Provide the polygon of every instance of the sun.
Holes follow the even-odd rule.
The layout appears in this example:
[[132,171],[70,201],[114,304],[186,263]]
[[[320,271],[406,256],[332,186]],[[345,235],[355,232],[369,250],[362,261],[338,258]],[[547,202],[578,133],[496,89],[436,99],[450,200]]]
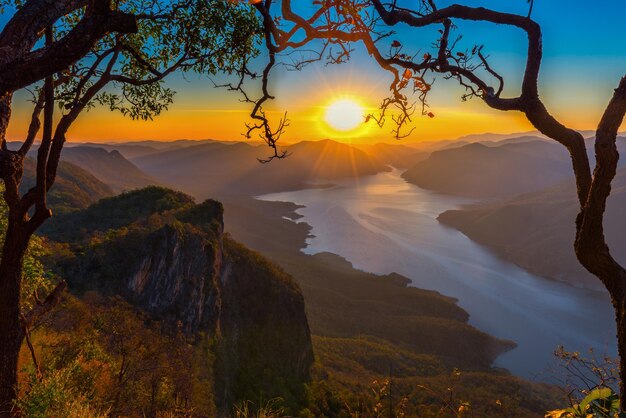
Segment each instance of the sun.
[[364,109],[356,100],[349,98],[339,98],[341,99],[334,100],[326,109],[324,116],[325,122],[333,128],[340,131],[349,131],[355,129],[364,122],[365,113]]

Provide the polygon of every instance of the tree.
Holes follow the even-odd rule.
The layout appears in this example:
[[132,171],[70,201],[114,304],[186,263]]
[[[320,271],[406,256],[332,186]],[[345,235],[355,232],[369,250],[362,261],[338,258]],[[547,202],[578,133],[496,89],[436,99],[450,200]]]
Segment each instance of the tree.
[[[61,283],[30,315],[19,317],[24,258],[31,236],[52,214],[47,205],[46,194],[53,186],[67,131],[83,111],[99,103],[133,118],[152,119],[170,104],[174,93],[162,84],[164,78],[175,71],[192,71],[208,74],[237,71],[257,53],[255,37],[261,31],[253,11],[242,3],[225,0],[177,0],[173,1],[125,0],[112,6],[108,0],[72,1],[29,0],[25,2],[7,0],[3,3],[16,10],[0,34],[0,138],[0,177],[4,182],[4,198],[8,207],[7,225],[0,264],[0,416],[10,416],[16,393],[18,353],[29,327],[56,302],[65,285]],[[6,136],[13,92],[41,80],[46,79],[35,94],[33,114],[26,138],[18,150],[8,150]],[[36,185],[24,193],[20,193],[24,162],[42,125],[40,117],[43,111],[43,138],[37,150]],[[53,117],[55,102],[61,106],[63,112],[55,128]],[[43,47],[33,50],[42,40],[42,33],[45,38]]]
[[[24,336],[24,328],[21,323],[19,301],[22,276],[22,266],[29,239],[35,230],[50,214],[45,205],[45,177],[41,176],[36,185],[38,200],[37,209],[32,217],[27,214],[33,204],[20,200],[18,189],[23,170],[24,152],[7,150],[6,133],[10,118],[12,93],[46,77],[51,85],[49,78],[52,74],[65,68],[85,54],[101,36],[109,32],[127,33],[136,31],[136,20],[133,15],[112,9],[109,0],[77,1],[63,1],[31,0],[25,2],[11,17],[0,34],[0,135],[0,174],[5,186],[3,195],[9,209],[7,225],[0,263],[0,387],[0,416],[8,416],[12,407],[17,379],[17,359]],[[33,50],[45,31],[49,36],[53,23],[75,10],[81,10],[83,15],[67,35],[55,42],[47,35],[45,45]],[[48,103],[45,118],[52,120],[52,103]],[[43,160],[38,172],[46,168]]]
[[[255,3],[268,23],[275,22],[267,32],[272,53],[282,52],[316,40],[320,46],[314,55],[302,58],[297,67],[316,60],[326,60],[331,63],[340,63],[349,59],[353,43],[361,42],[378,66],[392,74],[391,95],[382,102],[380,113],[369,116],[382,126],[388,117],[392,119],[396,139],[410,134],[405,131],[417,109],[425,116],[435,116],[428,111],[427,98],[433,84],[427,77],[440,76],[458,81],[465,89],[464,99],[477,98],[493,109],[520,112],[542,133],[563,145],[569,152],[576,181],[580,211],[576,221],[575,253],[580,263],[590,272],[600,279],[610,294],[616,317],[619,356],[622,360],[620,367],[621,409],[626,412],[626,269],[613,258],[604,236],[603,217],[619,157],[615,139],[626,112],[626,77],[620,79],[597,127],[595,143],[596,165],[592,172],[582,134],[567,127],[549,113],[539,94],[538,80],[542,57],[542,34],[540,25],[532,19],[532,0],[527,15],[512,14],[486,8],[455,4],[439,8],[439,0],[402,1],[360,0],[325,0],[313,2],[314,6],[302,14],[303,8],[293,9],[291,0],[281,0],[279,21],[271,13],[272,0]],[[462,49],[459,35],[455,35],[455,21],[473,21],[513,27],[523,32],[529,40],[520,93],[515,97],[503,97],[504,79],[490,64],[482,44]],[[406,52],[401,40],[394,39],[392,27],[399,24],[414,28],[433,28],[433,47],[426,46],[425,53]]]

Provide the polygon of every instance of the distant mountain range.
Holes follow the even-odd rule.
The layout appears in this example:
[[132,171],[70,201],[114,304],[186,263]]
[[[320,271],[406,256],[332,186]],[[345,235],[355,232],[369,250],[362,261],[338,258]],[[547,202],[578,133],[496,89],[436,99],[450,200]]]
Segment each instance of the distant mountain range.
[[[115,193],[113,189],[89,172],[73,164],[66,161],[61,161],[58,168],[57,175],[55,183],[47,195],[47,200],[54,213],[64,213],[72,210],[85,208],[102,198],[114,195]],[[31,158],[26,158],[24,166],[24,175],[20,190],[23,193],[35,186],[36,182],[35,174],[36,170],[36,162]]]
[[411,167],[418,162],[426,159],[430,155],[430,151],[403,144],[401,141],[396,144],[378,143],[371,145],[353,145],[357,148],[360,149],[379,160],[380,162],[397,168],[404,169]]
[[473,197],[494,197],[512,195],[532,191],[563,180],[571,176],[571,166],[566,149],[559,144],[538,140],[529,140],[520,143],[508,142],[498,146],[489,146],[478,143],[469,144],[461,147],[433,152],[426,160],[417,163],[402,175],[406,180],[423,188],[449,194]]
[[[505,258],[536,274],[569,282],[574,284],[599,289],[603,288],[598,280],[581,267],[574,254],[575,220],[578,213],[578,205],[575,186],[573,179],[569,180],[533,193],[521,195],[510,199],[463,209],[446,211],[439,216],[439,221],[459,230],[472,239],[487,246]],[[620,168],[614,181],[604,223],[607,240],[615,258],[626,264],[626,237],[623,232],[626,228],[626,219],[623,215],[626,211],[626,168]]]
[[[417,147],[386,143],[351,145],[330,140],[316,141],[303,141],[284,147],[289,157],[262,164],[259,160],[267,158],[271,150],[266,146],[257,142],[235,142],[178,140],[169,142],[143,141],[108,144],[85,143],[70,144],[63,150],[62,160],[85,170],[117,193],[153,185],[164,185],[179,188],[199,198],[239,195],[253,195],[309,187],[320,187],[343,179],[354,178],[390,170],[391,166],[404,169],[428,157],[432,149],[436,148],[435,143]],[[37,144],[28,155],[36,159]],[[9,143],[10,148],[16,148],[19,143]]]
[[250,145],[246,143],[230,143],[209,142],[194,146],[163,151],[137,158],[132,160],[140,169],[164,183],[173,185],[198,197],[257,194],[307,187],[346,178],[353,178],[390,170],[384,161],[363,151],[349,145],[329,140],[322,141],[303,141],[285,148],[289,156],[283,159],[277,159],[266,164],[262,164],[258,161],[268,156],[270,150],[266,147]]
[[[116,193],[145,187],[151,185],[159,185],[159,181],[147,175],[122,155],[118,150],[111,146],[108,150],[102,147],[82,145],[64,147],[61,156],[61,161],[66,162],[87,172],[109,187]],[[36,160],[37,156],[37,146],[27,154],[32,160]],[[127,144],[120,144],[119,147],[124,148]]]
[[[256,195],[308,187],[323,187],[341,180],[388,171],[392,167],[406,169],[403,178],[421,187],[443,193],[488,199],[506,197],[538,190],[571,177],[571,164],[568,154],[561,145],[541,137],[529,135],[518,136],[495,134],[463,136],[457,140],[366,144],[349,144],[329,140],[300,142],[284,147],[289,157],[262,164],[258,161],[270,155],[270,148],[257,142],[226,142],[213,140],[141,141],[110,144],[69,144],[63,151],[62,160],[86,170],[116,193],[152,185],[164,185],[177,188],[200,198],[240,195]],[[588,140],[589,157],[593,160],[593,139]],[[621,137],[620,148],[626,143]],[[29,154],[34,157],[36,148]]]
[[[475,142],[450,148],[446,146],[440,150],[432,152],[428,158],[418,162],[402,175],[407,181],[420,187],[442,193],[477,198],[498,198],[536,191],[565,180],[573,175],[570,156],[567,151],[561,144],[538,137],[524,136],[513,138],[500,139],[490,142]],[[591,165],[595,163],[593,148],[593,139],[587,139],[587,147]],[[621,151],[626,144],[626,138],[618,136],[618,147]]]
[[153,185],[159,184],[159,181],[147,175],[123,156],[120,152],[114,149],[109,151],[102,148],[97,148],[85,146],[77,146],[64,149],[62,155],[62,160],[67,161],[89,171],[97,177],[109,185],[117,192],[126,191]]

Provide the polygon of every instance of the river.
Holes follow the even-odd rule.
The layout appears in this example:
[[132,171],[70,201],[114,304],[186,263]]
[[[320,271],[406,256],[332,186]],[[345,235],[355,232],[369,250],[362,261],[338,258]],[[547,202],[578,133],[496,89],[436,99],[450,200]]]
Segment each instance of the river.
[[494,366],[504,367],[522,377],[544,381],[552,381],[554,361],[553,352],[558,345],[564,345],[567,350],[585,352],[593,346],[595,354],[616,356],[615,328],[612,309],[607,294],[579,288],[533,275],[518,267],[497,257],[486,248],[472,241],[460,232],[440,224],[435,218],[445,210],[455,209],[473,201],[467,199],[434,193],[405,182],[398,171],[389,172],[342,182],[331,188],[318,188],[270,194],[258,197],[263,200],[292,202],[306,207],[297,210],[304,217],[299,220],[311,224],[313,237],[308,239],[305,253],[331,252],[343,256],[359,269],[380,274],[396,272],[410,278],[415,287],[435,290],[459,300],[459,305],[469,313],[472,325],[494,336],[516,342],[516,348],[498,357]]

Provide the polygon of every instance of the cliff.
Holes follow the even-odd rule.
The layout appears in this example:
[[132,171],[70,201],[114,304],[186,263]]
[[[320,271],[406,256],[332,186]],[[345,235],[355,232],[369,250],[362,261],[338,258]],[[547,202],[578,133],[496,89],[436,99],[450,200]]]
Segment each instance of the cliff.
[[[310,334],[302,295],[293,278],[259,255],[247,249],[223,234],[223,211],[221,203],[211,200],[198,204],[180,194],[166,189],[152,187],[104,200],[83,211],[54,219],[46,231],[49,238],[68,247],[65,256],[53,260],[57,273],[66,278],[74,292],[95,290],[104,295],[119,295],[150,314],[151,318],[172,324],[180,323],[188,335],[206,335],[214,344],[216,360],[216,393],[219,405],[226,407],[239,400],[282,396],[288,405],[294,405],[302,399],[313,356]],[[130,202],[142,204],[135,208],[136,217],[108,217],[106,209],[128,207]],[[70,226],[75,233],[64,233]]]

